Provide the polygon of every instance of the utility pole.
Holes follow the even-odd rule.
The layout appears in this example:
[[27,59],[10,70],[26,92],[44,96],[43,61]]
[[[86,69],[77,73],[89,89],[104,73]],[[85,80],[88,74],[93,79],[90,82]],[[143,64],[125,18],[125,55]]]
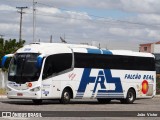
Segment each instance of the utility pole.
[[52,34],[50,37],[50,43],[52,43]]
[[36,0],[33,0],[33,42],[35,42],[35,37],[36,25],[36,6],[37,2],[34,1]]
[[99,42],[99,49],[101,49],[101,46]]
[[22,17],[23,13],[26,13],[22,11],[27,8],[29,7],[17,7],[16,8],[21,10],[17,12],[20,13],[20,25],[19,38],[19,42],[21,42],[22,38]]

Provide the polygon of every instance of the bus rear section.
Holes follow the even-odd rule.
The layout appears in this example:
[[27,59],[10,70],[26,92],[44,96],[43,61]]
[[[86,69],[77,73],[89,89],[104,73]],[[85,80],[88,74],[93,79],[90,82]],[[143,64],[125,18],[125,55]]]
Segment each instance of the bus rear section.
[[85,53],[78,53],[78,52],[74,54],[75,60],[75,68],[77,69],[81,69],[83,72],[81,80],[76,96],[78,98],[88,97],[93,98],[97,98],[99,102],[103,103],[107,103],[111,101],[113,99],[117,99],[121,101],[123,103],[133,103],[135,99],[140,98],[151,98],[155,96],[156,92],[156,77],[154,57],[152,54],[148,54],[135,52],[121,51],[97,50],[93,49],[92,49],[87,49],[87,54]]

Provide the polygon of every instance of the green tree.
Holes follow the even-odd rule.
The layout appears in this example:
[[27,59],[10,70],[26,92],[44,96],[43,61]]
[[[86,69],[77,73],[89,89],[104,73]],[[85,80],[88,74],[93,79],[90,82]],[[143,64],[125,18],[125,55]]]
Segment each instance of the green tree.
[[[25,42],[23,39],[21,42],[16,42],[16,39],[13,39],[5,40],[2,38],[0,38],[0,65],[1,67],[1,62],[4,55],[9,54],[15,53],[19,48],[23,47],[23,46]],[[5,88],[5,72],[8,70],[5,68],[1,70],[4,72],[0,72],[2,77],[2,88]],[[6,62],[7,68],[8,66],[10,61],[8,58]]]
[[5,40],[2,38],[0,38],[0,61],[2,61],[3,56],[7,54],[11,54],[16,52],[19,48],[23,47],[23,46],[25,42],[25,40],[21,40],[20,42],[16,42],[16,39],[13,39]]

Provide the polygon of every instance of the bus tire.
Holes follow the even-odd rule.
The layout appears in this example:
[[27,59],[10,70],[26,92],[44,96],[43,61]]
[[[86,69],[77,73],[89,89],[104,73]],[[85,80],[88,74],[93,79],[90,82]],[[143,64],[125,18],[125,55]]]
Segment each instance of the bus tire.
[[97,98],[98,102],[101,104],[105,104],[110,103],[111,99],[103,98]]
[[42,100],[40,99],[33,99],[32,102],[37,105],[42,104]]
[[66,89],[64,89],[62,93],[61,100],[60,98],[60,103],[65,104],[66,104],[70,103],[71,95],[71,94],[70,90]]
[[127,95],[126,99],[122,99],[120,100],[122,104],[131,104],[135,101],[136,97],[136,94],[134,90],[133,89],[129,89],[127,93]]

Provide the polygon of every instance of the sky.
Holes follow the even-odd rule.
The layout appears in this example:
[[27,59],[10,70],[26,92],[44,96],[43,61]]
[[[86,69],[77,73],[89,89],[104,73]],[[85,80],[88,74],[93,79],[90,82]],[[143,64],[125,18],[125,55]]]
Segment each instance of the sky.
[[[53,42],[61,42],[60,37],[64,38],[69,43],[77,44],[82,43],[88,43],[92,45],[100,43],[101,47],[109,49],[115,49],[139,51],[139,44],[155,42],[160,40],[160,0],[35,0],[35,6],[36,10],[35,21],[36,25],[35,32],[35,41],[48,42],[50,41],[50,37],[52,34]],[[23,7],[27,6],[29,8],[22,10],[26,13],[23,14],[22,31],[22,39],[26,40],[26,44],[33,42],[33,0],[0,0],[0,35],[4,35],[4,39],[19,39],[20,15],[17,11],[16,7]]]

